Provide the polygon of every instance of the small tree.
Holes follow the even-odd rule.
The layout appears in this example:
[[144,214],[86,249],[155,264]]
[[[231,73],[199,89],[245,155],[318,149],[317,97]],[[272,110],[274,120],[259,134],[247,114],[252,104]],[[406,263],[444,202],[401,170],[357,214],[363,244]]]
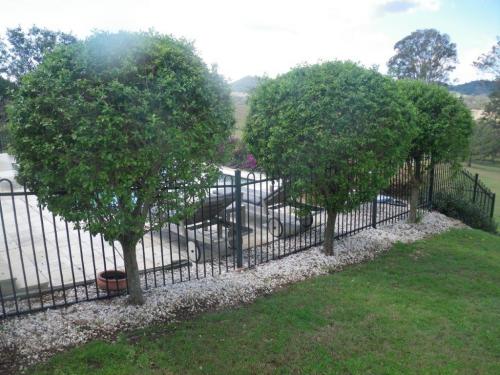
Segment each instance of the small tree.
[[453,71],[457,62],[457,56],[456,45],[450,42],[449,36],[434,29],[425,29],[423,30],[417,30],[396,43],[394,47],[396,54],[388,61],[388,71],[389,75],[399,78],[406,78],[423,80],[427,82],[447,82],[449,72]]
[[[35,71],[23,77],[11,110],[13,149],[20,167],[19,173],[29,188],[37,194],[40,203],[59,215],[94,234],[102,233],[107,241],[119,241],[123,250],[131,304],[143,303],[136,258],[136,245],[146,232],[160,229],[165,222],[169,210],[185,211],[185,204],[203,196],[218,174],[214,161],[217,146],[228,137],[234,121],[229,89],[215,71],[209,71],[187,42],[152,33],[121,33],[114,34],[97,33],[84,42],[58,48],[45,58]],[[174,185],[183,189],[171,189]]]
[[[450,94],[445,87],[414,80],[397,80],[401,93],[415,106],[415,114],[416,134],[412,142],[407,163],[410,174],[410,222],[416,222],[419,196],[419,192],[423,182],[424,172],[431,167],[432,163],[445,162],[455,162],[468,154],[469,138],[472,132],[473,120],[470,111],[460,99]],[[431,159],[431,163],[425,161]]]
[[324,248],[326,254],[333,254],[334,227],[337,213],[349,210],[374,198],[380,189],[386,185],[407,152],[412,128],[409,122],[409,112],[405,107],[406,101],[399,98],[395,82],[374,71],[365,69],[350,62],[331,62],[318,65],[299,67],[273,80],[267,80],[257,87],[250,99],[250,109],[245,136],[251,152],[257,157],[258,164],[271,176],[288,179],[290,186],[289,193],[296,198],[304,194],[312,198],[314,203],[325,207],[328,215],[325,237]]

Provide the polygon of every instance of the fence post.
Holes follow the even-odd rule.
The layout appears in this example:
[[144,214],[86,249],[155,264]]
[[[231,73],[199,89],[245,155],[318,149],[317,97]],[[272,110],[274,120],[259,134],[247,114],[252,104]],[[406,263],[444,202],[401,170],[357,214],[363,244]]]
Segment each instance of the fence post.
[[472,201],[474,203],[476,202],[476,198],[477,194],[478,182],[479,176],[476,172],[474,182],[474,187]]
[[492,196],[491,209],[490,214],[490,218],[493,218],[494,213],[495,201],[496,195],[494,192]]
[[432,164],[430,171],[429,187],[428,194],[428,209],[431,210],[432,208],[433,196],[435,171],[434,166],[434,164]]
[[242,223],[241,200],[241,172],[239,169],[235,171],[235,184],[236,186],[235,191],[236,195],[235,199],[236,231],[235,245],[236,254],[236,262],[237,268],[242,268],[243,264],[242,243]]
[[376,228],[377,222],[377,197],[379,196],[377,196],[373,199],[372,206],[372,227],[375,228]]

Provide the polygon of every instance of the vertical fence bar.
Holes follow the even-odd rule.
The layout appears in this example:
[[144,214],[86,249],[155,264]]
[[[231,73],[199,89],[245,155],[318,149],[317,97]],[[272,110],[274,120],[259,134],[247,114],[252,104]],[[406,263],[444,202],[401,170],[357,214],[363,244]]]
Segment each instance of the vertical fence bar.
[[428,209],[430,210],[432,209],[433,193],[434,189],[434,185],[435,173],[434,164],[431,164],[431,167],[429,173],[429,180],[428,199]]
[[474,179],[474,186],[473,191],[472,202],[475,203],[476,201],[477,192],[478,184],[479,175],[476,172]]
[[[18,298],[16,290],[15,281],[13,274],[12,266],[7,237],[7,232],[6,230],[4,217],[1,197],[0,200],[0,220],[4,239],[5,251],[9,271],[10,281],[13,296],[14,300],[16,314],[20,313],[19,312]],[[1,180],[0,182],[2,182],[5,180]],[[7,180],[10,184],[12,183]],[[11,190],[12,193],[12,187]]]
[[28,200],[28,193],[24,184],[23,188],[24,190],[24,194],[28,224],[29,231],[31,244],[36,276],[40,303],[41,308],[45,307],[43,302],[39,271],[37,258],[33,236],[33,232],[32,228],[30,210]]
[[491,201],[490,218],[493,218],[494,213],[495,201],[496,195],[497,194],[493,193]]
[[372,204],[372,227],[375,228],[376,228],[377,222],[377,196],[373,199]]
[[42,208],[40,204],[37,199],[37,201],[40,218],[41,229],[43,241],[45,257],[45,261],[47,266],[47,272],[49,280],[50,292],[52,300],[52,305],[55,305],[55,301],[53,285],[51,271],[49,262],[50,262],[48,251],[46,238],[45,231],[44,221],[42,212]]
[[234,241],[235,245],[237,265],[237,268],[241,268],[243,264],[242,238],[242,222],[241,205],[242,201],[241,196],[241,172],[238,168],[235,173],[235,181],[236,189],[235,187],[236,195],[235,200],[236,208],[235,206],[236,222],[236,241]]

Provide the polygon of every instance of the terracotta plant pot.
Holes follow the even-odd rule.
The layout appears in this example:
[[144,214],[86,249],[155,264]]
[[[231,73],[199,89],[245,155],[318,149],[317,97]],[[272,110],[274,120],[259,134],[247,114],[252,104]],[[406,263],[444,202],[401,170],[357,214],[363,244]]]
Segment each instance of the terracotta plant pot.
[[108,271],[103,271],[98,274],[97,281],[97,285],[99,289],[117,293],[125,291],[127,288],[126,272],[119,270],[106,270]]

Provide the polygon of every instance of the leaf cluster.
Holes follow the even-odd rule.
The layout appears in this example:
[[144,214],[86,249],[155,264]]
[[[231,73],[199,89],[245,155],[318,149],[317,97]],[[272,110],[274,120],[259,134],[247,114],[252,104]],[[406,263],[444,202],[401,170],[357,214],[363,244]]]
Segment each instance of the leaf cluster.
[[448,92],[445,87],[416,80],[397,80],[400,93],[414,106],[416,132],[411,145],[409,153],[410,158],[417,160],[422,160],[426,157],[431,157],[434,163],[445,162],[453,162],[468,155],[469,138],[472,133],[473,121],[470,111],[462,101]]

